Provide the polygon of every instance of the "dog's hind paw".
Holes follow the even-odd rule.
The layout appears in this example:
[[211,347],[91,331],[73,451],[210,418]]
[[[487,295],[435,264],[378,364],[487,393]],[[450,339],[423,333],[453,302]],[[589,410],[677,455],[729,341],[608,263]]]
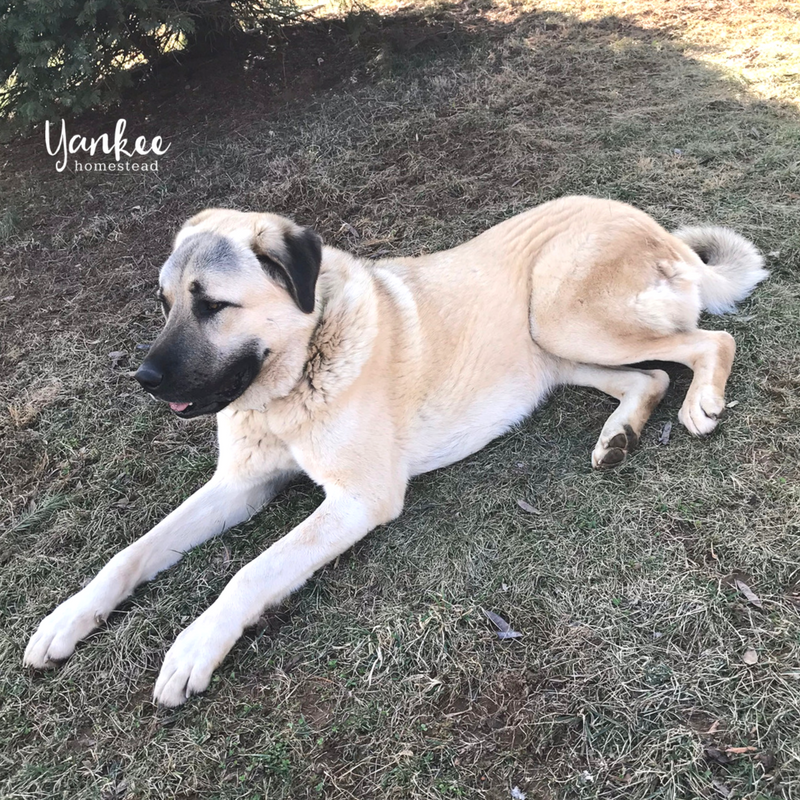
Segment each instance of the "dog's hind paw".
[[638,445],[638,437],[630,425],[624,425],[624,430],[620,431],[612,436],[602,435],[599,440],[592,454],[592,464],[595,469],[604,469],[616,467],[622,463],[627,455]]
[[691,386],[678,415],[679,420],[692,435],[699,437],[707,436],[717,427],[719,418],[725,410],[724,398],[713,386],[707,385],[695,390]]

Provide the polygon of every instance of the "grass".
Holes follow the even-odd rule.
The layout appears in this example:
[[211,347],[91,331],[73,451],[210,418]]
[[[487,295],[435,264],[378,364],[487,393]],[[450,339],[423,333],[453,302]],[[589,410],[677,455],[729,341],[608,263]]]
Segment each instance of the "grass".
[[[380,13],[298,26],[281,47],[171,72],[116,110],[70,123],[87,136],[107,130],[124,114],[130,130],[173,143],[157,174],[57,174],[38,134],[4,146],[0,178],[3,267],[0,273],[0,454],[0,564],[0,796],[11,798],[509,798],[515,785],[532,800],[559,798],[792,798],[800,796],[800,654],[798,533],[800,333],[798,199],[798,16],[791,4],[546,0],[533,6],[469,0],[462,5],[379,6]],[[274,210],[316,227],[327,241],[366,256],[419,252],[454,244],[530,205],[574,191],[633,201],[667,226],[714,221],[743,231],[767,253],[772,276],[735,315],[702,323],[732,331],[739,347],[728,399],[737,402],[711,440],[695,442],[676,424],[667,447],[656,443],[664,422],[675,419],[689,378],[676,367],[672,388],[645,431],[641,450],[615,473],[593,474],[588,454],[614,402],[590,390],[560,389],[530,420],[466,461],[412,482],[405,514],[345,554],[246,634],[219,669],[208,692],[175,712],[156,709],[149,698],[163,655],[179,631],[212,602],[235,571],[312,511],[322,498],[319,489],[300,481],[259,517],[189,554],[180,565],[145,586],[59,670],[43,675],[21,670],[22,649],[39,619],[203,482],[214,467],[213,425],[181,423],[147,400],[125,377],[160,325],[153,297],[157,270],[178,224],[204,205]],[[524,638],[500,643],[480,609],[501,613]],[[737,576],[762,598],[759,609],[734,588]],[[746,648],[756,649],[757,664],[744,664]],[[128,353],[114,367],[109,352]]]

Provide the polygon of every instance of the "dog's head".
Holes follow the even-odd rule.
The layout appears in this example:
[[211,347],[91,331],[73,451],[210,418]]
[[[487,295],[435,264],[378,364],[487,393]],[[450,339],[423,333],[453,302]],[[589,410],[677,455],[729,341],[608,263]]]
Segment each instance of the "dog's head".
[[304,348],[315,321],[315,290],[321,259],[321,241],[317,234],[277,215],[209,209],[190,219],[176,236],[173,251],[160,271],[159,296],[167,322],[134,377],[154,397],[167,402],[178,416],[186,418],[215,413],[241,396],[270,364],[280,362],[282,354]]

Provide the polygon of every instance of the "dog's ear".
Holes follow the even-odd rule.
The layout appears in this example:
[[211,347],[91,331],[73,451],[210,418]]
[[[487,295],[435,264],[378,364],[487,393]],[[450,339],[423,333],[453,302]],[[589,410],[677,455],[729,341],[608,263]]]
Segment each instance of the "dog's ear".
[[264,268],[282,281],[297,305],[305,314],[313,312],[315,305],[315,289],[320,267],[322,252],[322,241],[318,234],[309,228],[294,227],[284,232],[282,246],[274,242],[264,241],[264,237],[257,237],[254,252]]

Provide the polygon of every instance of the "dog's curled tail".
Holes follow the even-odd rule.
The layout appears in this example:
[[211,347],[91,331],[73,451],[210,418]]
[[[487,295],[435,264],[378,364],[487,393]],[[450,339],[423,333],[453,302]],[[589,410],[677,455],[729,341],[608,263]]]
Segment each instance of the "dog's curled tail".
[[705,226],[701,227],[682,227],[673,234],[695,251],[704,263],[700,284],[702,307],[713,314],[729,313],[735,310],[735,304],[749,295],[757,284],[769,275],[764,268],[764,258],[754,244],[733,230],[724,227]]

